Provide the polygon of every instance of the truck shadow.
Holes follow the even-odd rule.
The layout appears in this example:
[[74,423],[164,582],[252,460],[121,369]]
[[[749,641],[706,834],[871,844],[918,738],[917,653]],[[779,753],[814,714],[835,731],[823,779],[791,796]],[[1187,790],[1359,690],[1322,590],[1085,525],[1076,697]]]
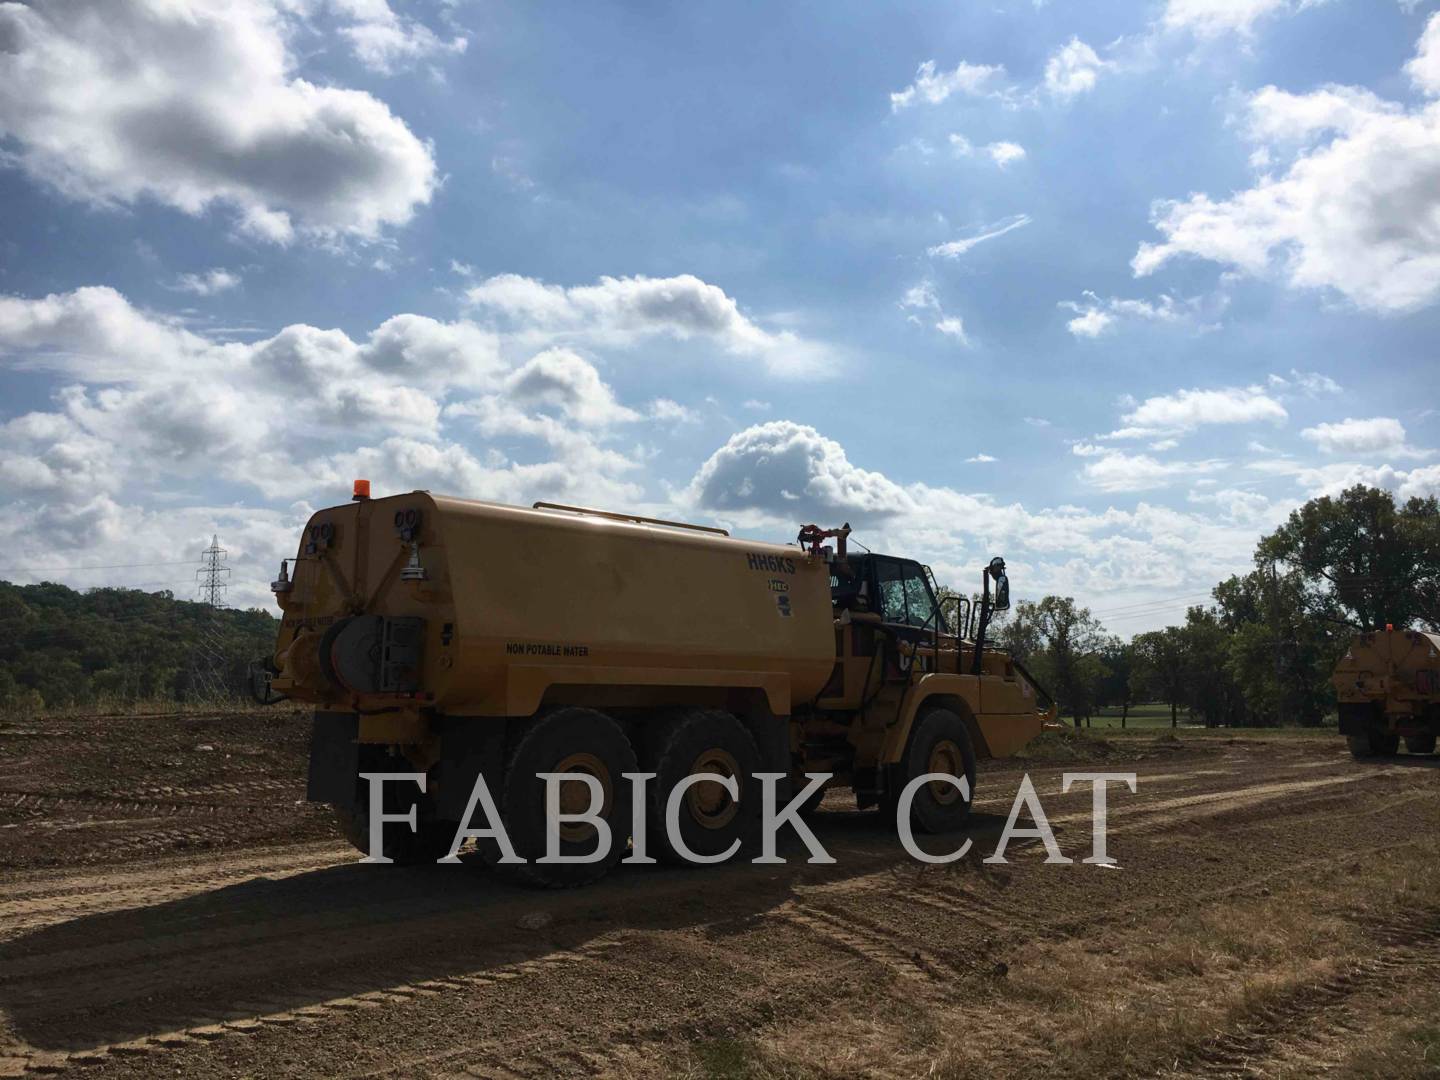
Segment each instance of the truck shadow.
[[[812,866],[798,838],[780,844],[785,865],[733,864],[721,867],[623,866],[597,886],[560,892],[539,891],[505,881],[471,859],[459,866],[384,867],[346,863],[277,880],[258,878],[154,905],[75,918],[0,943],[0,1006],[13,1034],[40,1051],[76,1051],[253,1017],[273,1017],[371,992],[400,988],[398,1002],[418,983],[508,972],[554,954],[584,952],[625,933],[694,928],[720,936],[774,911],[804,887],[893,871],[897,884],[920,870],[877,814],[850,811],[818,813],[812,827],[837,863]],[[1003,830],[1004,817],[976,812],[966,833],[975,848],[949,871],[1003,890],[1011,869],[982,865]],[[935,852],[955,849],[958,836],[923,838],[922,845]],[[1034,841],[1016,841],[1012,853]]]

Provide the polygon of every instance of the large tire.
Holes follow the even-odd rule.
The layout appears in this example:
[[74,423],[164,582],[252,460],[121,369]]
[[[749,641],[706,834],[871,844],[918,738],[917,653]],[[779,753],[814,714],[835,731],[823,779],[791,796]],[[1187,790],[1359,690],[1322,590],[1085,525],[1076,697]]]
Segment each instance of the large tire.
[[1400,741],[1400,736],[1394,733],[1379,731],[1371,731],[1370,738],[1372,753],[1381,756],[1392,756],[1398,753]]
[[693,773],[707,772],[736,778],[740,797],[733,800],[721,784],[706,781],[691,786],[679,804],[678,825],[681,841],[698,856],[719,856],[738,840],[742,843],[737,855],[757,838],[761,811],[761,787],[754,774],[761,770],[761,757],[753,737],[736,716],[719,710],[696,710],[684,714],[654,738],[654,757],[646,769],[657,774],[648,786],[647,839],[648,853],[666,862],[688,865],[689,861],[670,843],[665,816],[669,797],[676,784]]
[[[637,771],[636,756],[624,732],[612,718],[593,710],[573,706],[551,713],[528,725],[514,741],[507,759],[498,807],[509,839],[524,864],[498,864],[498,852],[488,843],[481,848],[487,860],[526,883],[548,887],[577,887],[601,879],[625,855],[631,820],[629,786],[621,774]],[[546,784],[536,773],[585,772],[599,778],[606,797],[600,816],[610,827],[611,841],[608,853],[599,861],[584,863],[537,863],[546,852]],[[598,832],[592,825],[566,825],[561,832],[559,852],[563,857],[595,852]],[[577,783],[561,785],[561,808],[579,810],[588,805],[588,788]]]
[[[416,786],[390,782],[383,787],[383,808],[386,813],[404,813],[412,804],[417,806],[417,829],[413,831],[405,823],[386,823],[382,833],[381,855],[398,865],[411,865],[434,862],[448,854],[457,824],[437,821],[433,815],[433,804],[429,797],[421,794]],[[337,824],[344,838],[367,857],[370,853],[370,825],[368,783],[361,780],[355,801],[349,806],[334,806]]]
[[1352,757],[1359,759],[1367,758],[1374,755],[1371,745],[1371,740],[1369,735],[1347,735],[1347,744]]
[[1405,746],[1408,753],[1419,755],[1426,755],[1435,753],[1437,740],[1434,734],[1423,735],[1405,736]]
[[910,815],[912,827],[927,833],[945,833],[960,830],[967,820],[975,789],[976,757],[969,731],[963,720],[950,709],[934,708],[917,718],[900,765],[893,796],[884,801],[887,811],[894,816],[900,791],[914,778],[929,773],[944,773],[965,777],[970,795],[968,799],[952,784],[933,782],[923,785],[912,800]]

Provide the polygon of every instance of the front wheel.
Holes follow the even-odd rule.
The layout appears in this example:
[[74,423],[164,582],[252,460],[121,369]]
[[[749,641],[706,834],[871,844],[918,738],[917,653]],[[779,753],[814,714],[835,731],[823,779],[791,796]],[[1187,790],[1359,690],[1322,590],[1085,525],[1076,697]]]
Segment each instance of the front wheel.
[[1435,752],[1437,741],[1435,734],[1423,735],[1405,736],[1405,745],[1408,753],[1418,755],[1429,755]]
[[1372,752],[1377,755],[1384,756],[1392,756],[1398,753],[1400,738],[1398,734],[1386,732],[1372,732],[1370,737]]
[[885,803],[888,813],[895,814],[899,793],[912,780],[926,774],[941,774],[965,779],[967,792],[963,794],[953,782],[939,780],[928,781],[916,792],[910,808],[911,826],[927,833],[944,833],[959,830],[966,823],[974,793],[976,770],[976,757],[968,727],[957,714],[947,709],[936,708],[917,719],[899,768],[895,791]]
[[1348,748],[1352,756],[1357,759],[1367,758],[1373,755],[1370,736],[1366,735],[1348,735],[1347,740]]

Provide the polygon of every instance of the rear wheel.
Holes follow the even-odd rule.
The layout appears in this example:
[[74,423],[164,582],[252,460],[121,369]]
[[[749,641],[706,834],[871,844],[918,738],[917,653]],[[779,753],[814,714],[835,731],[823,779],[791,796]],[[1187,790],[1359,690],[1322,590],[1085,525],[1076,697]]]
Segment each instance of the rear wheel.
[[899,793],[905,785],[921,775],[935,773],[965,778],[969,795],[963,794],[956,785],[947,781],[929,781],[917,791],[910,807],[911,826],[928,833],[942,833],[955,831],[963,827],[968,816],[975,786],[976,758],[968,728],[960,717],[950,709],[936,708],[918,718],[901,762],[893,799],[887,799],[888,811],[894,815]]
[[1405,736],[1406,751],[1411,754],[1426,755],[1435,753],[1437,739],[1434,734],[1425,735]]
[[716,856],[728,850],[738,839],[743,847],[756,836],[760,814],[760,785],[753,775],[760,770],[760,754],[753,737],[736,716],[717,710],[696,710],[682,715],[671,727],[659,731],[654,741],[654,757],[649,769],[658,775],[650,782],[647,823],[648,845],[656,856],[668,862],[683,863],[689,862],[671,842],[665,822],[669,796],[676,786],[689,775],[707,773],[734,779],[739,798],[733,797],[723,784],[713,781],[699,781],[688,788],[678,805],[678,832],[685,847],[698,856]]
[[[488,841],[481,849],[487,860],[524,881],[548,887],[576,887],[602,878],[624,855],[630,830],[628,788],[621,774],[638,770],[633,748],[619,725],[605,714],[585,708],[565,708],[534,721],[515,740],[507,760],[499,806],[506,832],[523,864],[497,864],[498,852]],[[591,804],[591,788],[579,775],[586,774],[598,782],[601,795],[598,816],[610,826],[609,850],[594,862],[540,863],[547,845],[546,784],[539,773],[575,774],[577,779],[559,781],[560,811],[567,814],[585,812]],[[592,823],[563,823],[559,828],[559,856],[587,856],[597,851],[598,831]]]
[[1387,732],[1372,732],[1370,738],[1372,753],[1382,756],[1392,756],[1399,752],[1400,735]]
[[[456,828],[455,823],[437,821],[433,816],[433,802],[413,784],[389,780],[382,787],[382,809],[387,814],[405,813],[412,805],[416,806],[417,827],[413,832],[405,822],[387,822],[383,827],[380,854],[398,865],[410,865],[435,861],[447,854]],[[350,806],[336,805],[334,809],[337,823],[342,834],[356,849],[367,856],[371,854],[369,798],[369,783],[361,780],[354,800]]]
[[1350,752],[1354,758],[1359,759],[1372,756],[1374,752],[1371,747],[1371,741],[1369,735],[1349,735],[1346,740]]

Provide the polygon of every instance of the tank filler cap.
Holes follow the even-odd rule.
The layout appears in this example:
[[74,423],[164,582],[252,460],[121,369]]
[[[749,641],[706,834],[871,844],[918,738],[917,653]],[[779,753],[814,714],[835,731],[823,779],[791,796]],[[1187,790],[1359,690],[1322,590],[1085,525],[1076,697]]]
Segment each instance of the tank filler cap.
[[289,577],[287,571],[287,562],[290,560],[282,559],[278,578],[271,583],[271,590],[277,595],[290,592],[293,587],[293,582]]

